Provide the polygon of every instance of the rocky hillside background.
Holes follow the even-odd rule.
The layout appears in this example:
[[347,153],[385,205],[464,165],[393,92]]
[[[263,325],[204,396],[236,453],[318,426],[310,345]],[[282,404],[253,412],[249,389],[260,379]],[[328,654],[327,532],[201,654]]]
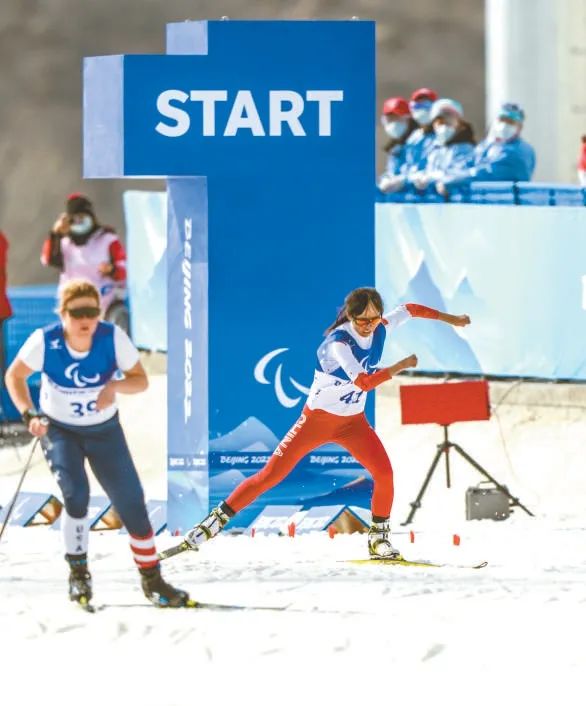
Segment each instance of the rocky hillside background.
[[[9,282],[16,285],[55,281],[56,273],[39,265],[39,254],[42,238],[63,206],[65,195],[78,189],[87,193],[95,202],[100,219],[124,231],[121,195],[128,188],[163,189],[163,181],[83,181],[81,177],[81,63],[84,56],[124,53],[164,53],[165,23],[187,19],[213,19],[226,15],[234,19],[343,18],[354,16],[377,20],[378,68],[378,106],[388,95],[408,95],[412,89],[423,85],[434,87],[440,94],[460,99],[478,134],[484,129],[484,0],[295,0],[286,1],[241,0],[2,0],[0,4],[0,161],[3,169],[0,184],[0,227],[10,239]],[[383,163],[380,147],[383,139],[379,129],[379,168]]]

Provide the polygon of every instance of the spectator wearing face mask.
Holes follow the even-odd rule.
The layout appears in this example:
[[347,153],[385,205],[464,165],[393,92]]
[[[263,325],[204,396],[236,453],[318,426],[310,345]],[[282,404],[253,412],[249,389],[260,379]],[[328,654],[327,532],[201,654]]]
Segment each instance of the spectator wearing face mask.
[[384,147],[387,157],[387,161],[385,171],[379,179],[379,188],[384,192],[397,190],[393,187],[397,179],[401,179],[400,175],[405,159],[405,143],[416,127],[416,123],[411,117],[407,101],[401,97],[392,97],[387,99],[383,105],[381,120],[385,132],[389,139]]
[[444,98],[435,102],[431,111],[431,119],[435,137],[433,144],[429,152],[425,168],[414,173],[408,177],[409,182],[419,191],[425,191],[431,186],[439,182],[444,182],[448,175],[462,171],[467,165],[473,154],[476,141],[474,137],[472,126],[464,120],[463,108],[458,101]]
[[425,168],[429,152],[434,142],[435,135],[432,124],[431,113],[434,102],[438,99],[438,95],[434,90],[427,88],[419,88],[411,95],[409,106],[411,114],[418,126],[408,138],[407,143],[405,166],[407,171],[419,171]]
[[458,187],[476,181],[529,181],[534,171],[536,161],[534,148],[521,138],[525,115],[523,109],[515,103],[506,103],[501,106],[495,121],[491,126],[486,137],[475,149],[470,164],[462,171],[454,171],[436,184],[436,190],[442,195],[447,195],[451,187]]
[[581,140],[581,147],[578,165],[578,178],[580,186],[586,187],[586,135],[582,135]]
[[415,129],[409,132],[404,144],[400,174],[385,178],[384,189],[381,185],[382,190],[386,192],[397,192],[404,189],[409,175],[425,168],[429,151],[434,141],[435,136],[431,122],[431,110],[434,102],[437,98],[437,94],[432,89],[420,88],[413,92],[408,107]]
[[87,279],[99,290],[103,318],[116,324],[128,331],[128,313],[124,304],[126,281],[126,255],[123,245],[113,228],[100,224],[95,213],[94,206],[84,194],[75,193],[66,198],[66,211],[60,214],[42,248],[41,261],[44,266],[52,266],[60,270],[59,290],[72,279]]

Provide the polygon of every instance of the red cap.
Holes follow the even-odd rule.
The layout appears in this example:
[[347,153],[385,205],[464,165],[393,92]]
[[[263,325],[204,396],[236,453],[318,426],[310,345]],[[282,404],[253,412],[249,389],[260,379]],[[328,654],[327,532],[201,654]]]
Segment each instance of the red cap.
[[408,103],[403,97],[390,97],[383,103],[383,115],[396,115],[402,117],[410,116],[410,112]]
[[423,87],[415,90],[412,94],[410,100],[412,102],[424,101],[425,100],[434,102],[438,99],[438,95],[433,89]]

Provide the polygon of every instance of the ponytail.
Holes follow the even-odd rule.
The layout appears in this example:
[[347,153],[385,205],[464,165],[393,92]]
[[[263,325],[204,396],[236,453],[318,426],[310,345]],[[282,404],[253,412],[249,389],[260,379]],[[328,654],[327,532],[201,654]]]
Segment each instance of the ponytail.
[[349,319],[346,306],[340,307],[336,320],[325,330],[324,335],[325,336],[329,335],[332,331],[344,323],[350,320]]

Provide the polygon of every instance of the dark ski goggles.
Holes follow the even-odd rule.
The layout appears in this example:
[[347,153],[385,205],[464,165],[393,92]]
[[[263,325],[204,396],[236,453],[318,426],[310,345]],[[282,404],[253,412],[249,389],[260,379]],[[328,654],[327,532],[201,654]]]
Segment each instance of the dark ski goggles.
[[83,307],[70,308],[66,310],[72,318],[77,319],[88,318],[92,319],[97,318],[100,314],[100,308],[96,306],[81,306]]

